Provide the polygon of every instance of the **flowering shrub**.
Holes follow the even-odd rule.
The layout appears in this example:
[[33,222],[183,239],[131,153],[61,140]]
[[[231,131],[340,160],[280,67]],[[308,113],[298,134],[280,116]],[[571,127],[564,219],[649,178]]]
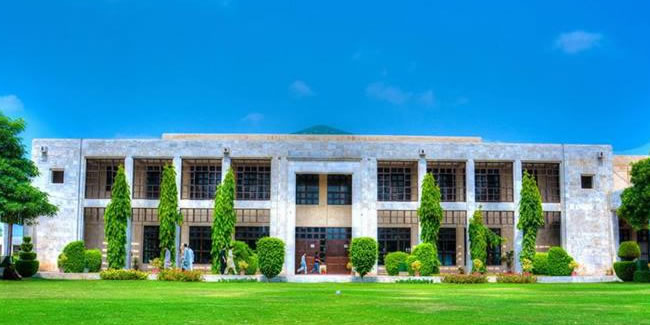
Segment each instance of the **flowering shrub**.
[[466,275],[462,274],[448,274],[443,276],[442,281],[443,283],[466,284],[470,284],[487,283],[487,277],[484,275],[479,273],[470,274]]
[[537,280],[536,276],[528,274],[499,274],[501,275],[497,275],[497,283],[535,283],[538,281]]
[[158,280],[165,281],[195,282],[199,282],[203,280],[202,272],[196,270],[186,271],[176,268],[171,268],[169,269],[165,269],[161,270],[158,274]]
[[115,269],[108,269],[100,272],[100,278],[103,280],[147,280],[148,273],[135,270]]

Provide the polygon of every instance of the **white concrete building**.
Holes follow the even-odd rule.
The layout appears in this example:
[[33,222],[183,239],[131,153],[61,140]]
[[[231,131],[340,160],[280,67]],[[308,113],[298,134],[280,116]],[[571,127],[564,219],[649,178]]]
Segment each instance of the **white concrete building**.
[[346,251],[350,238],[365,236],[378,238],[382,254],[396,250],[408,250],[419,242],[417,210],[420,185],[426,172],[433,173],[441,187],[445,217],[438,244],[444,272],[469,264],[466,226],[473,212],[481,205],[488,226],[508,239],[502,246],[489,249],[489,263],[492,270],[505,269],[499,257],[509,250],[515,250],[515,262],[521,246],[521,232],[516,228],[523,169],[535,175],[543,197],[546,225],[539,233],[538,249],[542,251],[559,244],[579,262],[581,274],[605,274],[615,260],[619,225],[613,211],[616,207],[612,148],[608,145],[523,144],[483,142],[475,137],[387,136],[342,135],[164,134],[161,139],[132,140],[112,139],[37,139],[33,141],[32,157],[42,174],[34,183],[49,194],[60,210],[55,218],[41,218],[38,225],[25,230],[33,236],[42,269],[56,269],[56,261],[65,244],[74,240],[85,240],[87,247],[105,249],[103,234],[103,211],[109,201],[113,177],[118,165],[124,165],[131,190],[133,211],[132,254],[145,264],[158,254],[157,209],[161,166],[172,163],[176,169],[181,211],[184,217],[180,240],[191,245],[199,262],[208,264],[214,188],[229,168],[233,168],[236,178],[237,239],[253,244],[258,237],[268,235],[280,238],[286,242],[285,274],[294,274],[299,256],[306,252],[310,264],[315,253],[324,259],[330,273],[345,273]]

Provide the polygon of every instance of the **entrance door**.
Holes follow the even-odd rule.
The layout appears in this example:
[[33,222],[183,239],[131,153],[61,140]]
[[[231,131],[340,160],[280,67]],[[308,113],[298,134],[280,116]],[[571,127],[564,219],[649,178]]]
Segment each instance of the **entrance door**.
[[348,252],[351,236],[351,228],[327,228],[327,235],[326,258],[327,272],[330,274],[345,274],[349,273],[346,266],[349,260]]
[[318,253],[320,258],[327,269],[327,274],[345,274],[349,273],[346,267],[348,260],[348,248],[350,243],[351,233],[351,228],[317,227],[297,227],[296,232],[295,269],[297,270],[300,266],[300,261],[303,254],[306,254],[306,260],[308,268],[310,274],[314,264],[314,255]]
[[316,254],[318,254],[321,259],[324,257],[324,253],[326,246],[326,232],[324,227],[297,227],[296,230],[295,269],[296,271],[300,266],[301,256],[306,253],[306,260],[309,274],[312,271]]

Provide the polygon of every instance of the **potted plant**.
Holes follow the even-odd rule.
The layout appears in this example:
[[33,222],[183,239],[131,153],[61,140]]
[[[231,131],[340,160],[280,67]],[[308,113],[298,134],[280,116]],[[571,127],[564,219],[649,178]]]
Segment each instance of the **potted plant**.
[[422,265],[422,263],[418,260],[415,261],[411,263],[411,268],[413,269],[415,276],[420,276],[420,272]]
[[473,262],[473,266],[472,273],[478,273],[482,274],[486,272],[486,270],[483,263],[480,259],[475,259],[471,262]]
[[574,260],[572,260],[569,264],[569,269],[570,267],[572,271],[571,275],[574,276],[578,275],[577,274],[577,271],[576,271],[579,266],[579,264]]
[[155,258],[151,260],[150,261],[150,265],[152,269],[152,273],[155,274],[159,273],[163,268],[163,261],[159,258]]
[[246,271],[249,266],[249,265],[246,261],[242,260],[238,262],[239,272],[242,276],[246,274]]

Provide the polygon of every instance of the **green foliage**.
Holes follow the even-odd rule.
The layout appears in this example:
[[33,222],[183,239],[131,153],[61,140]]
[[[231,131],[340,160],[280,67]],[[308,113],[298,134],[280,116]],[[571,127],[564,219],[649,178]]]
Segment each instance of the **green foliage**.
[[533,270],[533,263],[531,260],[527,259],[522,259],[521,262],[522,271],[525,273],[531,273]]
[[101,252],[99,249],[91,249],[85,251],[85,263],[86,267],[88,270],[88,272],[99,272],[101,268],[102,261],[102,257]]
[[621,195],[621,205],[617,211],[617,215],[625,220],[633,227],[637,230],[647,227],[649,223],[650,213],[650,157],[632,164],[631,172],[630,173],[632,186],[625,189]]
[[417,279],[408,279],[396,280],[395,283],[400,284],[430,284],[434,283],[434,280],[425,278],[426,279],[421,279],[415,278]]
[[175,263],[176,251],[175,241],[176,235],[176,226],[182,224],[182,216],[178,208],[178,193],[176,183],[176,173],[173,165],[166,165],[163,170],[160,193],[160,199],[158,207],[158,217],[160,221],[159,234],[159,238],[162,257],[164,258],[165,248],[170,250],[171,264]]
[[614,262],[614,271],[618,278],[625,282],[629,282],[633,280],[634,273],[637,269],[636,263],[632,261],[624,261],[620,262]]
[[33,249],[33,245],[31,242],[31,237],[23,237],[23,242],[21,245],[21,250],[19,254],[19,258],[15,264],[17,272],[23,277],[31,277],[38,272],[39,265],[39,261],[36,260],[36,253],[32,251]]
[[571,275],[573,269],[570,265],[573,259],[563,248],[559,247],[551,247],[548,252],[548,275],[555,276],[566,276]]
[[634,282],[643,283],[650,283],[650,271],[646,271],[648,270],[644,271],[635,271],[633,275],[633,280]]
[[349,253],[350,261],[355,271],[363,278],[367,273],[371,271],[377,261],[378,255],[378,246],[377,242],[374,238],[366,237],[359,237],[357,238],[353,238],[350,246]]
[[648,264],[648,260],[638,259],[636,260],[637,270],[642,271],[646,271],[650,270],[650,265]]
[[108,268],[113,269],[124,268],[126,257],[126,241],[127,223],[131,216],[131,205],[129,187],[127,183],[124,168],[120,166],[113,183],[111,200],[106,209],[104,214],[105,228],[105,235],[107,242],[107,258]]
[[533,273],[539,275],[548,275],[550,274],[548,262],[548,253],[536,253],[533,262]]
[[618,256],[624,261],[632,261],[639,257],[641,253],[639,245],[634,241],[625,241],[620,244],[618,251]]
[[100,278],[103,280],[147,280],[148,273],[136,270],[128,269],[129,270],[123,269],[109,269],[100,272]]
[[483,274],[487,272],[486,268],[484,264],[480,259],[477,258],[472,260],[472,272],[475,273],[479,273]]
[[538,229],[545,225],[543,214],[541,196],[534,177],[529,174],[526,170],[523,175],[522,183],[521,196],[519,206],[519,220],[517,226],[518,229],[523,231],[523,236],[522,249],[519,256],[521,262],[523,259],[534,260],[536,239]]
[[406,262],[409,274],[413,276],[414,271],[411,265],[413,262],[417,260],[421,262],[421,267],[420,272],[421,276],[428,276],[439,273],[439,267],[440,263],[438,259],[437,249],[432,245],[428,243],[421,243],[414,248],[411,255],[407,258]]
[[434,178],[431,173],[427,173],[424,178],[421,191],[421,200],[420,205],[417,211],[420,221],[422,242],[429,243],[433,245],[436,249],[438,235],[443,216],[443,210],[440,203],[441,199],[441,195],[440,190],[436,183]]
[[233,256],[237,273],[239,274],[240,270],[239,263],[243,261],[247,263],[247,266],[245,272],[246,274],[251,275],[256,274],[258,266],[257,256],[253,250],[244,242],[240,241],[232,241]]
[[219,254],[230,246],[233,232],[235,228],[236,218],[234,207],[235,187],[233,170],[230,167],[223,181],[217,188],[214,205],[214,215],[212,229],[212,246],[211,250],[212,262],[212,268],[213,272],[218,272],[221,266],[221,262],[219,258]]
[[400,271],[400,267],[402,266],[406,267],[406,261],[409,255],[407,253],[398,251],[399,252],[394,252],[388,253],[384,258],[384,262],[386,271],[390,276],[398,275]]
[[487,276],[479,273],[475,273],[471,274],[447,274],[442,277],[442,283],[463,284],[474,284],[487,283]]
[[62,253],[63,257],[59,257],[60,268],[63,269],[64,273],[80,273],[84,272],[85,266],[85,246],[83,241],[73,241],[66,245]]
[[170,268],[161,270],[158,274],[157,279],[163,281],[168,281],[191,282],[199,282],[203,281],[203,275],[201,271],[197,270],[191,270],[185,271],[181,269],[177,268]]
[[480,259],[481,263],[481,267],[478,269],[473,269],[472,272],[486,273],[487,248],[499,245],[505,240],[501,237],[494,233],[494,232],[484,225],[481,207],[480,206],[474,213],[469,226],[470,248],[470,252],[472,260]]
[[536,283],[538,278],[532,275],[518,274],[500,274],[498,275],[497,276],[497,283],[519,283],[523,284],[530,283]]
[[270,237],[264,237],[259,239],[256,245],[257,249],[260,272],[268,279],[271,279],[277,276],[282,270],[284,262],[285,248],[285,244],[281,239]]

